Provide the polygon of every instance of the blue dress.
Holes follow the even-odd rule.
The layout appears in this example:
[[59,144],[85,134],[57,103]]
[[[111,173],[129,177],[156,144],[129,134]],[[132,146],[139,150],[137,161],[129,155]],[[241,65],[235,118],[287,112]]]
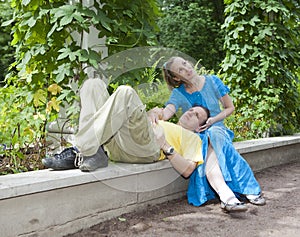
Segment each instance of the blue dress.
[[[259,185],[249,165],[246,161],[235,149],[232,142],[234,134],[231,130],[225,127],[223,121],[219,121],[211,126],[209,129],[199,134],[199,135],[203,142],[203,156],[205,161],[208,148],[208,136],[212,146],[215,150],[224,179],[233,192],[240,194],[251,194],[255,195],[260,194],[261,190]],[[220,98],[229,93],[229,89],[216,75],[206,75],[204,85],[202,89],[191,94],[186,91],[184,85],[173,89],[169,101],[165,104],[173,104],[177,112],[180,107],[183,113],[193,106],[201,105],[207,107],[210,111],[211,116],[215,116],[221,112],[221,109],[219,103]],[[199,206],[203,204],[207,201],[216,198],[216,194],[210,186],[206,178],[205,171],[205,162],[203,164],[198,166],[192,174],[190,178],[187,194],[188,202],[195,206]]]

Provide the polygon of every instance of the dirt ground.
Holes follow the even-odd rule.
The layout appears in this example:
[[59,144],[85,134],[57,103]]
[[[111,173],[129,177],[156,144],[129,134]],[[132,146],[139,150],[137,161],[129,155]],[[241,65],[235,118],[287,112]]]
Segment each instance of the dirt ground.
[[102,237],[137,236],[166,237],[170,236],[175,237],[183,236],[225,237],[239,236],[246,237],[300,237],[300,158],[298,162],[293,163],[281,166],[273,167],[254,173],[261,186],[267,202],[267,206],[255,206],[251,204],[246,204],[250,207],[246,213],[228,214],[221,211],[219,202],[216,200],[200,207],[195,207],[188,204],[186,198],[171,201],[157,205],[148,206],[146,210],[125,214],[121,216],[101,223],[90,228],[68,236],[69,237]]

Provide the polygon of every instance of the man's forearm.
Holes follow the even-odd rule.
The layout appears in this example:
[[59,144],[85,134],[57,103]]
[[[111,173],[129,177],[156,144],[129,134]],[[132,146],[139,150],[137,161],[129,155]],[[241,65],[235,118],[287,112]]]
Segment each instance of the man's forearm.
[[196,167],[197,164],[195,162],[188,160],[184,158],[179,154],[175,152],[172,156],[167,156],[167,157],[175,170],[177,170],[183,177],[188,178],[192,173]]

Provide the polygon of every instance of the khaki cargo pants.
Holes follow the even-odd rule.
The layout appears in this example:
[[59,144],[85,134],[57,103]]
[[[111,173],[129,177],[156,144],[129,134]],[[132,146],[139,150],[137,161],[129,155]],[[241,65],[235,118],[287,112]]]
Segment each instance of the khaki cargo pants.
[[105,82],[100,79],[87,79],[84,83],[80,90],[81,109],[79,121],[79,129],[75,139],[76,145],[83,156],[90,156],[96,153],[100,145],[104,145],[109,154],[110,159],[114,161],[132,163],[151,163],[159,160],[160,150],[156,142],[152,127],[147,117],[145,107],[142,103],[135,90],[128,86],[119,86],[113,94],[109,97]]

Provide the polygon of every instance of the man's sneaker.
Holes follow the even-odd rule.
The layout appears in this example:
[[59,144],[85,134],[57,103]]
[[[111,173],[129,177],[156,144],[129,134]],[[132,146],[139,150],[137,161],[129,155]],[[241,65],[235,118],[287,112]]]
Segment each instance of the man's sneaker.
[[96,154],[95,154],[91,156],[84,156],[81,164],[79,167],[80,170],[85,172],[88,171],[93,171],[97,169],[98,168],[103,168],[108,166],[108,157],[104,150],[103,150],[102,146],[100,146]]
[[44,159],[42,159],[42,162],[45,167],[54,169],[55,170],[73,169],[79,167],[76,165],[77,159],[79,156],[79,152],[76,147],[70,147],[65,149],[60,153],[56,154],[53,156],[47,157]]

